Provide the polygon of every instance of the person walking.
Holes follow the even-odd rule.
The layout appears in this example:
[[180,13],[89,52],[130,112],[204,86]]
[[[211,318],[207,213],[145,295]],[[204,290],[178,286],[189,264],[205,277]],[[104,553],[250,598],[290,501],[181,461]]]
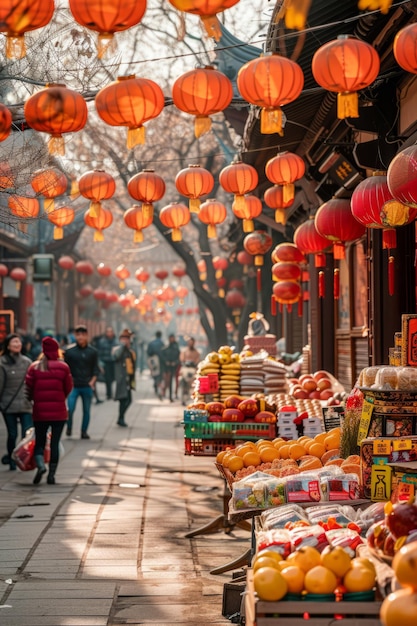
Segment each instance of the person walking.
[[153,379],[154,393],[160,397],[160,391],[159,387],[162,379],[162,373],[161,352],[164,347],[164,343],[162,339],[162,333],[158,330],[155,334],[155,339],[149,342],[147,349],[148,365]]
[[64,354],[64,358],[70,369],[73,378],[74,386],[68,398],[68,417],[66,435],[72,436],[73,415],[75,410],[78,397],[81,397],[83,413],[82,415],[81,434],[81,439],[91,439],[87,432],[90,420],[90,413],[95,384],[100,371],[98,363],[98,351],[89,343],[87,326],[79,325],[75,328],[75,334],[76,342],[68,347]]
[[113,348],[112,353],[112,357],[115,363],[115,379],[116,383],[115,400],[119,400],[119,411],[117,424],[122,427],[127,427],[125,420],[125,415],[128,408],[132,402],[132,391],[135,387],[136,354],[131,347],[131,343],[133,334],[129,329],[124,329],[119,336],[119,345]]
[[180,357],[181,364],[192,363],[197,366],[201,359],[200,353],[195,347],[195,341],[194,337],[189,337],[187,341],[187,345],[181,350]]
[[105,329],[105,333],[99,337],[97,345],[99,361],[103,368],[104,372],[104,380],[106,388],[106,396],[107,400],[112,399],[112,385],[115,378],[115,364],[112,355],[112,350],[117,344],[117,340],[113,328],[109,326]]
[[175,379],[177,370],[180,363],[180,350],[174,334],[171,333],[168,338],[168,346],[164,348],[161,353],[161,358],[163,366],[164,392],[168,390],[170,402],[173,402],[173,383]]
[[9,466],[10,470],[16,470],[16,464],[12,458],[12,453],[17,443],[19,421],[21,429],[21,439],[27,430],[33,426],[32,417],[32,407],[24,392],[24,382],[27,371],[32,362],[30,358],[22,354],[22,341],[19,335],[13,332],[5,337],[3,352],[0,358],[0,409],[3,415],[7,431],[7,454],[2,457],[2,463]]
[[60,347],[57,341],[51,337],[43,337],[42,342],[42,353],[37,361],[31,364],[26,374],[25,381],[25,391],[27,396],[33,403],[33,419],[35,430],[35,446],[34,453],[37,470],[33,480],[33,484],[38,484],[47,470],[44,461],[44,453],[48,429],[51,428],[50,456],[49,469],[47,480],[47,484],[55,484],[55,475],[59,460],[59,443],[68,415],[66,400],[73,388],[73,380],[69,366],[60,357]]

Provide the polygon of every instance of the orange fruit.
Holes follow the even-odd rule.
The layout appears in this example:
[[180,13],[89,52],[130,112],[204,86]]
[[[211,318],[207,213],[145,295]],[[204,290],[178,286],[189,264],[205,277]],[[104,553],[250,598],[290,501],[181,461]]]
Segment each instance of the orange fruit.
[[232,473],[236,473],[236,472],[244,467],[244,463],[242,457],[236,455],[232,455],[228,460],[228,468]]
[[337,586],[338,582],[336,575],[329,569],[321,565],[317,565],[308,571],[305,576],[304,585],[307,592],[315,594],[329,594],[333,593]]
[[312,444],[317,443],[313,440],[315,439],[310,439],[304,442],[303,441],[303,445],[306,451],[306,453],[309,453],[309,449]]
[[278,437],[274,439],[273,438],[272,442],[274,445],[279,442],[285,443],[283,439],[280,437]]
[[280,458],[280,454],[278,450],[276,450],[274,446],[270,447],[264,447],[259,450],[261,461],[265,463],[267,462],[271,462],[276,459]]
[[415,594],[411,588],[407,588],[403,589],[400,589],[388,595],[384,600],[381,606],[380,613],[380,617],[381,621],[384,626],[397,626],[401,623],[401,626],[415,626],[416,622],[417,606],[417,594]]
[[278,569],[279,568],[278,563],[274,558],[268,556],[264,556],[260,555],[262,556],[255,556],[252,567],[253,567],[253,571],[254,573],[259,569],[262,567],[272,567],[276,569]]
[[320,458],[326,452],[325,447],[323,443],[315,442],[310,446],[308,451],[310,456],[311,455]]
[[329,434],[324,440],[324,445],[326,450],[336,449],[340,447],[340,435],[339,437],[336,433],[334,434]]
[[280,441],[274,441],[273,446],[279,451],[282,446],[287,445],[286,441],[282,440]]
[[246,452],[243,456],[243,460],[245,468],[246,467],[248,467],[252,465],[256,467],[256,466],[260,465],[261,461],[261,458],[258,452],[254,451],[249,451],[251,452]]
[[281,600],[286,594],[288,590],[287,583],[279,570],[272,567],[262,567],[255,572],[253,578],[254,584],[254,588],[260,600],[265,601],[273,601],[273,602]]
[[248,452],[253,451],[254,448],[245,443],[245,444],[242,445],[236,448],[235,451],[237,455],[243,458],[244,454],[245,454]]
[[287,443],[286,445],[280,447],[279,451],[281,459],[288,459],[289,457],[289,453],[290,447]]
[[324,444],[324,441],[329,434],[328,432],[324,432],[316,435],[315,434],[314,441],[319,443]]
[[296,565],[301,568],[304,572],[308,572],[311,569],[321,564],[321,557],[320,552],[311,546],[302,546],[290,554],[287,558],[287,562],[290,562],[291,565]]
[[369,567],[361,566],[351,567],[343,577],[343,584],[348,592],[359,592],[371,590],[375,585],[375,576],[373,571]]
[[220,464],[222,464],[223,458],[228,450],[221,450],[216,456],[216,462]]
[[298,594],[302,592],[304,588],[305,573],[302,569],[295,565],[289,565],[281,569],[281,573],[287,583],[289,593],[293,593]]
[[234,452],[234,450],[228,450],[224,456],[223,455],[222,466],[228,468],[228,464],[230,459],[234,456],[236,456]]
[[304,436],[299,437],[298,439],[298,443],[304,445],[304,442],[309,441],[310,439],[309,437],[304,435]]
[[292,459],[297,460],[303,456],[304,456],[306,451],[304,447],[300,443],[295,443],[290,445],[289,450],[289,457]]
[[268,556],[268,557],[273,559],[278,563],[284,562],[282,556],[276,551],[272,549],[266,548],[264,548],[255,555],[255,559],[261,556]]

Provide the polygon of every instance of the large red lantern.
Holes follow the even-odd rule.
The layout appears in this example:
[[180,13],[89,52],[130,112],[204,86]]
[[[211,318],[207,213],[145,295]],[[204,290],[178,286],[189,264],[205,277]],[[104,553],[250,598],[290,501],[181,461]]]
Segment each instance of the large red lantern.
[[286,203],[294,200],[294,182],[302,178],[305,173],[305,164],[302,158],[294,153],[285,151],[272,158],[266,163],[265,170],[266,177],[274,184],[283,186],[283,202]]
[[74,221],[74,217],[75,213],[73,208],[66,206],[55,208],[52,212],[48,213],[48,220],[54,225],[53,234],[53,239],[58,240],[63,239],[64,233],[64,227],[68,225]]
[[195,121],[194,128],[196,137],[199,137],[210,130],[211,126],[211,120],[209,116],[222,111],[230,104],[233,96],[233,90],[231,82],[225,75],[211,67],[209,66],[202,68],[198,68],[185,73],[176,79],[172,87],[172,94],[174,105],[180,110],[195,116]]
[[97,0],[93,3],[89,0],[69,0],[69,4],[70,10],[76,22],[88,29],[99,33],[97,46],[98,50],[98,57],[102,58],[108,49],[113,52],[114,33],[126,30],[138,24],[142,19],[146,9],[146,0],[103,0]]
[[94,235],[93,240],[96,242],[100,242],[104,240],[103,230],[107,228],[112,224],[113,220],[113,216],[110,210],[102,206],[99,215],[96,217],[91,215],[90,212],[86,212],[84,216],[84,220],[86,225],[94,229]]
[[23,58],[26,54],[26,49],[24,39],[24,34],[29,31],[36,30],[47,25],[52,19],[55,7],[54,0],[3,0],[0,4],[0,32],[6,33],[6,58],[17,59]]
[[34,198],[27,197],[15,195],[8,196],[8,205],[12,214],[19,218],[28,219],[36,218],[39,214],[40,209],[38,200]]
[[225,303],[229,308],[234,309],[242,309],[246,303],[246,299],[240,290],[235,288],[228,291],[225,296]]
[[248,62],[240,68],[237,78],[237,86],[242,97],[253,105],[262,107],[261,114],[261,133],[267,134],[278,133],[282,134],[282,114],[281,107],[295,100],[300,94],[304,85],[304,76],[300,66],[292,60],[274,53],[269,53]]
[[67,255],[64,255],[59,258],[57,264],[58,262],[59,267],[65,271],[66,272],[73,269],[75,265],[73,258]]
[[268,252],[272,245],[272,239],[270,235],[264,231],[256,230],[246,236],[242,242],[246,252],[254,257],[254,262],[255,266],[262,266],[264,262],[263,256]]
[[10,135],[12,122],[12,116],[9,110],[4,104],[0,103],[0,142],[5,140]]
[[207,225],[207,234],[208,238],[216,238],[217,234],[216,225],[220,224],[225,221],[227,214],[226,207],[220,202],[214,199],[210,199],[201,204],[198,216],[203,223]]
[[244,195],[254,190],[258,183],[258,174],[256,170],[253,166],[252,166],[239,161],[231,164],[222,169],[219,175],[219,182],[225,191],[234,194],[235,210],[245,209],[245,202]]
[[34,94],[25,102],[24,109],[25,118],[29,126],[37,131],[48,133],[51,137],[48,143],[49,153],[63,156],[65,152],[65,146],[62,134],[79,131],[85,126],[87,119],[87,106],[83,97],[77,92],[72,90],[61,84],[48,84],[43,90]]
[[153,203],[159,200],[164,196],[166,188],[165,183],[162,177],[155,173],[153,169],[146,169],[131,177],[127,185],[129,194],[135,199],[143,203],[142,208],[144,214],[148,214],[151,219],[153,219]]
[[302,295],[301,285],[297,282],[284,280],[284,281],[275,282],[272,289],[275,300],[281,304],[285,304],[289,306],[295,303],[299,302]]
[[221,36],[221,31],[219,22],[216,16],[219,13],[233,6],[239,2],[239,0],[168,0],[177,10],[198,15],[200,18],[208,35],[218,41]]
[[406,71],[412,73],[417,74],[417,48],[416,44],[417,38],[417,23],[415,22],[405,27],[398,32],[394,40],[393,49],[394,56],[398,64]]
[[93,170],[85,172],[79,179],[78,182],[79,191],[82,196],[90,200],[89,215],[94,218],[99,216],[101,207],[101,200],[108,199],[112,197],[115,191],[116,187],[115,181],[112,175],[102,170]]
[[253,220],[257,218],[261,214],[263,209],[261,200],[257,197],[253,195],[246,195],[244,198],[244,202],[239,202],[239,208],[235,201],[232,205],[233,214],[238,218],[243,220],[243,232],[247,233],[254,231],[254,224]]
[[152,223],[152,218],[147,210],[146,213],[143,209],[143,205],[133,205],[132,207],[126,210],[123,216],[124,221],[127,227],[134,230],[134,236],[133,241],[138,244],[144,240],[143,229],[149,227]]
[[301,269],[298,263],[284,262],[278,262],[273,265],[271,269],[272,277],[274,281],[294,281],[298,282],[301,278]]
[[68,184],[66,176],[62,171],[55,167],[47,167],[34,172],[31,177],[31,185],[35,192],[44,196],[44,209],[47,214],[54,210],[54,198],[55,198],[65,193]]
[[325,255],[324,251],[330,246],[329,240],[318,233],[313,216],[311,218],[299,225],[294,233],[293,240],[296,247],[305,255],[314,254],[315,267],[325,267]]
[[345,259],[345,243],[351,241],[361,238],[365,233],[365,227],[356,220],[351,211],[349,199],[338,199],[334,198],[320,206],[315,216],[315,226],[320,235],[328,239],[333,245],[333,257],[336,259]]
[[315,79],[320,86],[332,92],[338,93],[337,115],[340,120],[349,117],[358,117],[358,97],[357,92],[370,85],[377,78],[380,67],[380,59],[375,49],[366,42],[341,34],[337,39],[323,45],[315,53],[312,60],[312,72]]
[[283,242],[275,247],[271,254],[271,259],[273,263],[283,262],[298,263],[305,263],[306,260],[303,253],[299,250],[295,244],[290,242]]
[[92,264],[88,261],[84,260],[80,260],[75,264],[75,268],[78,273],[85,275],[90,275],[94,273],[94,269]]
[[415,144],[398,153],[393,159],[388,167],[387,176],[387,181],[388,187],[392,195],[400,202],[414,208],[417,208],[417,145]]
[[108,277],[111,275],[112,271],[110,266],[105,264],[105,263],[102,262],[97,265],[97,271],[100,276],[104,277]]
[[284,189],[282,185],[275,185],[267,189],[264,193],[264,201],[268,207],[275,210],[275,222],[285,225],[287,220],[287,213],[286,209],[290,207],[293,203],[293,200],[291,199],[284,201]]
[[128,127],[127,145],[129,149],[139,144],[145,143],[145,130],[144,123],[157,117],[163,109],[165,104],[164,95],[161,88],[152,79],[138,78],[134,75],[118,77],[117,81],[111,83],[100,90],[95,97],[96,110],[101,119],[110,126],[124,126]]
[[214,179],[211,173],[207,169],[203,168],[199,165],[191,165],[187,168],[183,169],[176,175],[175,182],[176,187],[179,193],[189,198],[189,208],[191,213],[198,213],[200,206],[200,198],[210,193],[214,186]]
[[159,214],[159,218],[163,225],[172,230],[171,236],[173,241],[177,242],[182,240],[181,228],[189,223],[191,218],[189,210],[187,206],[181,203],[170,203],[170,204],[162,208]]
[[115,272],[115,276],[120,280],[119,285],[120,289],[124,289],[125,287],[125,280],[130,277],[130,272],[128,268],[123,264],[121,264],[116,268]]

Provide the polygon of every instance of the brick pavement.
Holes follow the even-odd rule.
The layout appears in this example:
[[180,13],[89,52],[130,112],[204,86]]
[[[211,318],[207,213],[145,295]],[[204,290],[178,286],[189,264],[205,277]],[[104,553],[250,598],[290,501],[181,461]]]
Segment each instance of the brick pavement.
[[[130,428],[124,429],[116,425],[117,403],[109,401],[93,406],[89,440],[79,440],[80,405],[76,411],[72,438],[63,437],[64,453],[58,469],[56,485],[32,485],[34,472],[10,472],[7,466],[0,466],[0,626],[112,626],[127,624],[218,626],[231,623],[222,614],[223,584],[232,580],[232,571],[213,576],[210,571],[242,555],[250,546],[250,534],[235,526],[228,535],[222,530],[189,538],[184,535],[222,514],[223,485],[211,457],[188,457],[183,454],[182,408],[179,403],[160,402],[154,397],[150,378],[146,371],[138,380],[137,390],[126,418]],[[5,430],[3,420],[0,425],[0,452],[5,451]],[[104,390],[99,384],[99,393],[104,397]]]

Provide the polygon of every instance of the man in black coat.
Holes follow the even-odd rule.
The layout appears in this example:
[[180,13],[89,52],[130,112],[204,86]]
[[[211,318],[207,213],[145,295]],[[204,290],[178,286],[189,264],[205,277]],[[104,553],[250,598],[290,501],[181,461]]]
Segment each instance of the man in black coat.
[[117,344],[117,340],[114,331],[112,327],[107,327],[105,331],[104,335],[100,336],[97,343],[98,354],[100,363],[102,363],[104,371],[104,380],[106,387],[106,399],[112,399],[112,384],[115,378],[114,363],[112,356],[112,350]]

